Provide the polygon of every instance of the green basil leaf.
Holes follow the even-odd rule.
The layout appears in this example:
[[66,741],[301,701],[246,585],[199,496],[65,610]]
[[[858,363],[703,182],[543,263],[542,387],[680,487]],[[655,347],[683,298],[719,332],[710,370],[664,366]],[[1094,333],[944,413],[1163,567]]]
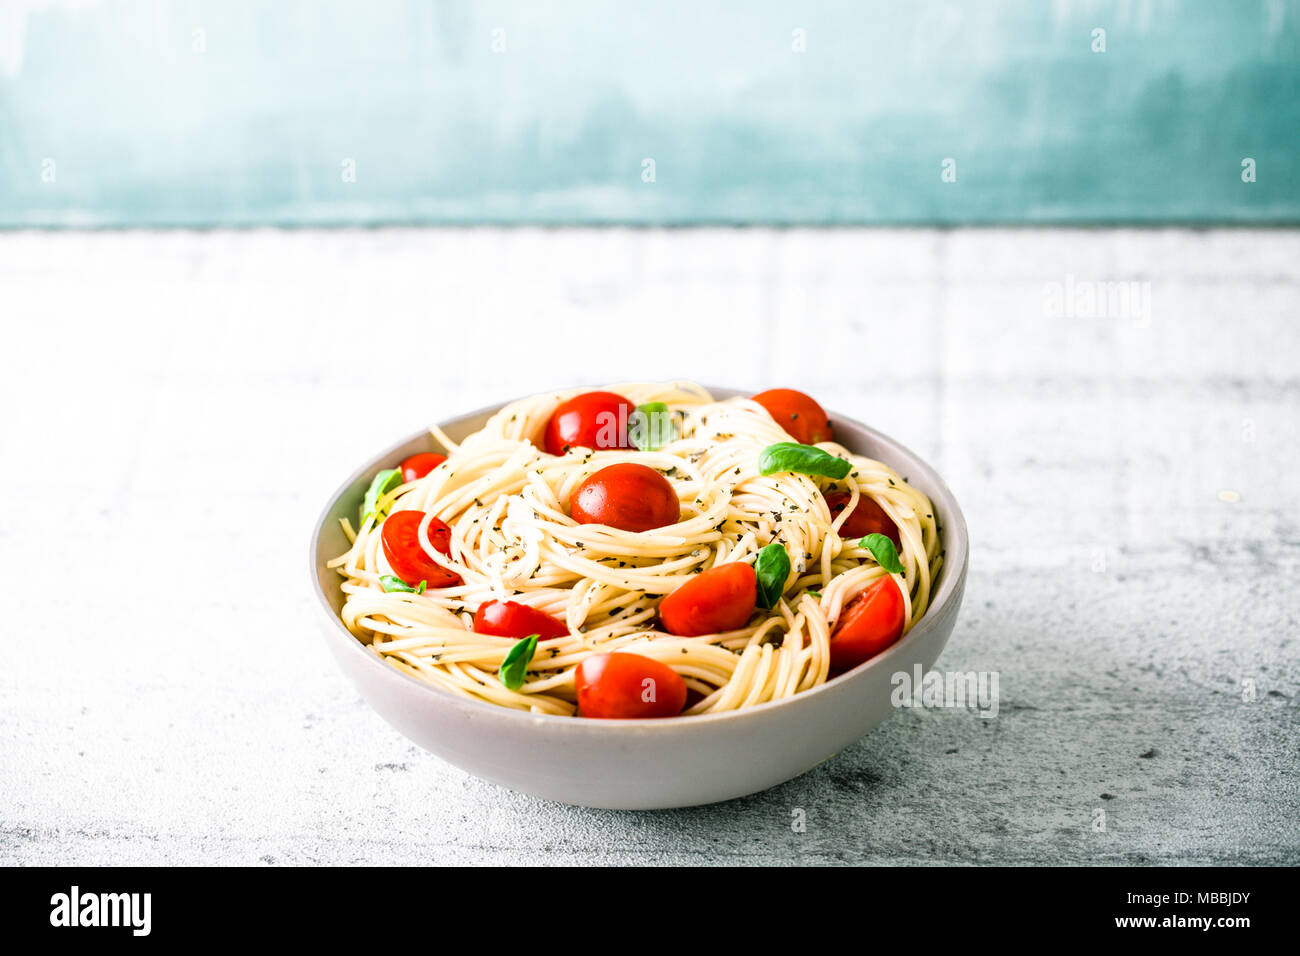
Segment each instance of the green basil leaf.
[[539,635],[533,634],[518,641],[508,652],[499,671],[499,679],[507,689],[517,690],[523,685],[526,671],[536,652]]
[[377,473],[365,494],[361,508],[360,515],[361,522],[365,521],[367,517],[376,511],[380,497],[403,483],[400,469],[385,469]]
[[891,539],[881,533],[873,533],[859,540],[859,546],[870,551],[880,566],[890,573],[902,573],[904,569],[901,563],[895,546]]
[[637,448],[642,451],[657,451],[677,439],[678,431],[674,417],[666,404],[662,402],[652,402],[638,406],[632,414],[629,424],[629,436]]
[[783,545],[773,543],[760,550],[755,563],[757,578],[758,604],[764,608],[772,608],[782,596],[791,566],[789,557]]
[[852,467],[850,462],[812,446],[786,442],[769,445],[759,454],[759,474],[767,475],[779,472],[791,472],[829,477],[838,480],[847,476]]
[[394,575],[382,575],[379,580],[383,591],[387,593],[398,592],[403,592],[419,594],[423,594],[427,585],[427,581],[422,580],[417,587],[412,587],[408,585],[398,577]]
[[814,596],[812,597],[818,598],[822,597],[822,593],[819,591],[810,590],[806,592],[809,596]]

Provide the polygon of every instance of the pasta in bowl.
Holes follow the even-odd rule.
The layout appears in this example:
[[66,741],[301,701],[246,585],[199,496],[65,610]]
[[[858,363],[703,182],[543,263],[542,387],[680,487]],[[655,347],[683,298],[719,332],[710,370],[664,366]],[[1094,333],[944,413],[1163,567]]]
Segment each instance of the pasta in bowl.
[[[961,516],[941,480],[911,453],[845,418],[833,421],[807,395],[779,389],[751,396],[683,383],[639,383],[541,394],[431,429],[432,438],[410,440],[361,471],[326,511],[312,549],[319,593],[331,614],[331,646],[377,709],[418,741],[474,772],[542,796],[599,806],[670,806],[735,796],[787,778],[845,746],[888,713],[888,693],[864,689],[866,700],[823,694],[911,646],[932,662],[950,631],[964,580],[966,541]],[[654,797],[632,776],[587,788],[622,794],[577,793],[572,786],[530,784],[477,766],[460,741],[437,736],[414,710],[469,715],[528,735],[519,718],[572,746],[576,741],[667,738],[653,727],[693,728],[694,745],[724,718],[748,719],[823,697],[856,714],[832,719],[838,732],[863,725],[832,750],[790,753],[797,768],[771,767],[739,776],[768,781],[681,785],[673,796]],[[652,772],[655,761],[647,751],[636,769]]]

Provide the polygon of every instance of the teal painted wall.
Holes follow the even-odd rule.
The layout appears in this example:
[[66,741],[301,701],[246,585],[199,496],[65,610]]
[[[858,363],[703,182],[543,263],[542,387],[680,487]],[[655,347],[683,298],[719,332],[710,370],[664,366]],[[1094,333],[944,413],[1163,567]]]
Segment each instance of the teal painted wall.
[[[515,222],[538,223],[701,223],[1300,222],[1300,4],[1283,0],[1169,0],[943,3],[753,2],[749,3],[423,2],[416,0],[176,0],[0,0],[0,227]],[[943,159],[956,160],[956,183],[941,181]],[[1255,160],[1257,182],[1242,182],[1242,160]],[[1094,28],[1105,29],[1106,52],[1092,52]],[[655,182],[642,181],[646,158],[655,161]]]

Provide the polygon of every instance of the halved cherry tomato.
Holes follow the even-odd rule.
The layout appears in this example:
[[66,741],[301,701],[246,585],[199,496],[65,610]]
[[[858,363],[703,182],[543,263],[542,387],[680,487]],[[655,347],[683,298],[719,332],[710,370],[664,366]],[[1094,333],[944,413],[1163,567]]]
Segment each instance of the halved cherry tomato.
[[629,400],[615,393],[595,391],[578,395],[562,403],[551,416],[544,431],[544,450],[551,455],[563,455],[569,447],[582,446],[599,450],[632,448],[627,433],[628,423],[635,408]]
[[538,609],[513,601],[492,600],[480,605],[474,616],[474,632],[504,637],[523,638],[536,633],[541,641],[568,635],[570,631],[565,623]]
[[850,669],[882,652],[898,640],[902,633],[905,622],[904,598],[897,584],[891,577],[884,577],[867,588],[844,609],[829,642],[831,670],[842,671]]
[[[413,587],[426,580],[428,588],[450,587],[462,583],[459,575],[436,564],[420,545],[418,538],[419,525],[425,513],[413,510],[392,512],[385,520],[381,529],[381,541],[385,556],[394,573],[404,582]],[[440,519],[432,518],[429,525],[426,540],[433,549],[445,555],[449,552],[451,528]]]
[[685,705],[687,690],[684,680],[667,665],[640,655],[622,652],[588,656],[578,666],[574,675],[580,716],[591,718],[614,718],[618,719],[671,717],[680,713]]
[[799,443],[810,444],[832,440],[833,434],[827,413],[814,399],[800,391],[784,388],[767,390],[753,396],[753,400],[765,408],[776,422],[783,428]]
[[672,484],[659,472],[647,466],[635,463],[618,463],[598,470],[579,485],[570,496],[570,515],[579,524],[602,524],[628,531],[640,532],[675,524],[680,516],[680,502]]
[[696,636],[736,630],[744,626],[755,608],[757,593],[757,575],[752,565],[742,562],[732,562],[713,567],[693,578],[663,599],[658,609],[661,624],[668,633],[681,636]]
[[399,466],[402,476],[403,482],[410,482],[421,478],[430,473],[433,469],[446,460],[446,456],[436,453],[426,452],[413,455],[403,460]]
[[[897,549],[902,549],[901,540],[898,528],[875,500],[860,494],[858,503],[841,526],[839,532],[842,538],[861,538],[873,533],[880,533],[891,539]],[[834,493],[826,496],[826,501],[833,518],[837,517],[847,504],[851,496],[847,493]]]

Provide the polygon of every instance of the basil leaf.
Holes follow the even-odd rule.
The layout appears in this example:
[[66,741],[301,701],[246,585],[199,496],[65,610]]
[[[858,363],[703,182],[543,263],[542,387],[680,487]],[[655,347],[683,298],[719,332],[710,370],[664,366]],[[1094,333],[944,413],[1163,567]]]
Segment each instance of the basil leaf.
[[379,580],[383,591],[387,593],[398,592],[403,592],[419,594],[423,594],[427,585],[427,581],[422,580],[417,587],[412,587],[408,585],[398,577],[394,575],[382,575]]
[[377,473],[365,494],[361,508],[360,515],[361,522],[365,521],[367,517],[376,511],[380,497],[396,487],[402,484],[401,469],[385,469]]
[[850,462],[812,446],[786,442],[769,445],[759,454],[759,474],[767,475],[779,472],[791,472],[829,477],[837,480],[846,477],[852,468]]
[[656,451],[669,444],[678,437],[677,427],[671,412],[664,402],[651,402],[637,407],[630,417],[629,436],[636,447],[642,451]]
[[518,641],[508,652],[499,670],[499,678],[504,687],[510,690],[517,690],[523,685],[526,670],[536,651],[539,635],[533,634]]
[[757,578],[758,604],[764,608],[772,608],[782,596],[791,565],[789,557],[783,545],[773,543],[760,550],[755,563]]
[[904,571],[894,544],[891,539],[881,533],[873,533],[859,540],[859,546],[870,551],[880,566],[890,573],[900,573]]

